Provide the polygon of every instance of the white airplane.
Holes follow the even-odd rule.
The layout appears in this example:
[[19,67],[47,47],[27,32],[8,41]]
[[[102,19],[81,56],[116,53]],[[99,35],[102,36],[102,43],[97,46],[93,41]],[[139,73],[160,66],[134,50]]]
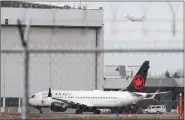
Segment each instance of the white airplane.
[[[110,111],[118,110],[118,108],[123,108],[123,107],[128,105],[133,104],[141,100],[148,99],[152,99],[154,98],[156,94],[161,94],[170,92],[165,92],[147,93],[141,92],[145,87],[145,85],[147,74],[149,67],[149,61],[145,61],[132,81],[125,91],[119,90],[121,91],[104,91],[100,90],[88,91],[61,91],[55,90],[51,92],[51,88],[49,88],[49,92],[47,91],[39,92],[33,95],[28,101],[31,106],[36,108],[37,109],[42,113],[42,108],[46,107],[51,109],[51,111],[58,112],[64,112],[69,108],[76,109],[76,114],[81,114],[84,112],[92,112],[95,114],[99,114],[101,113],[100,109],[107,108],[112,110]],[[148,97],[151,96],[153,97]]]
[[133,17],[129,15],[127,15],[124,17],[133,22],[140,21],[144,21],[145,20],[144,17],[145,16],[143,16],[139,18]]

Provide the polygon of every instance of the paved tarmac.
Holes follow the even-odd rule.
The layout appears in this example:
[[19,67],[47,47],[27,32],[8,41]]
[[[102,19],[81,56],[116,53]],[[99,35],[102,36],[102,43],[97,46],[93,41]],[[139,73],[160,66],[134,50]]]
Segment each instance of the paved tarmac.
[[[78,120],[92,119],[90,120],[97,119],[95,120],[109,119],[113,120],[113,119],[118,117],[115,114],[103,114],[95,115],[91,113],[78,114],[64,113],[46,113],[42,114],[36,113],[30,113],[29,116],[30,119],[61,119],[61,120],[63,119],[68,120],[66,119],[75,120],[73,119]],[[178,114],[165,114],[161,115],[151,114],[131,114],[127,115],[119,114],[118,118],[125,119],[156,119],[164,119],[169,120],[174,119],[178,119]],[[1,116],[2,119],[21,119],[21,114],[19,113],[2,113]]]

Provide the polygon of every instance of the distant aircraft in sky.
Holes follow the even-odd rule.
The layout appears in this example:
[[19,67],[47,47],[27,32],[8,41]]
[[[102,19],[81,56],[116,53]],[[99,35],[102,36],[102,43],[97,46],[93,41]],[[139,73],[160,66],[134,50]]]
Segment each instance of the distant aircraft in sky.
[[131,15],[127,15],[124,17],[133,22],[138,21],[144,21],[144,19],[145,21],[144,16],[140,17],[141,18],[130,16]]

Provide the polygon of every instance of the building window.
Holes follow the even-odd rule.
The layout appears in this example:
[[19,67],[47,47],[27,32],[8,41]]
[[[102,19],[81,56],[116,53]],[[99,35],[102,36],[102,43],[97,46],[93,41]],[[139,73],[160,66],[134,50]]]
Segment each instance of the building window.
[[22,108],[23,101],[22,97],[21,99],[20,97],[20,105]]
[[5,107],[18,107],[19,105],[19,98],[6,98],[5,101]]
[[3,98],[1,98],[1,107],[3,107]]

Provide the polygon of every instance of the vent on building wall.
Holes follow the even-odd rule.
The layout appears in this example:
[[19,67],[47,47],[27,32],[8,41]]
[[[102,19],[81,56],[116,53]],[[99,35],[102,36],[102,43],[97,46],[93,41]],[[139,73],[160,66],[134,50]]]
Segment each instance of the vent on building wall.
[[116,71],[120,71],[119,66],[118,68],[117,66]]
[[5,24],[8,25],[8,19],[5,19]]

